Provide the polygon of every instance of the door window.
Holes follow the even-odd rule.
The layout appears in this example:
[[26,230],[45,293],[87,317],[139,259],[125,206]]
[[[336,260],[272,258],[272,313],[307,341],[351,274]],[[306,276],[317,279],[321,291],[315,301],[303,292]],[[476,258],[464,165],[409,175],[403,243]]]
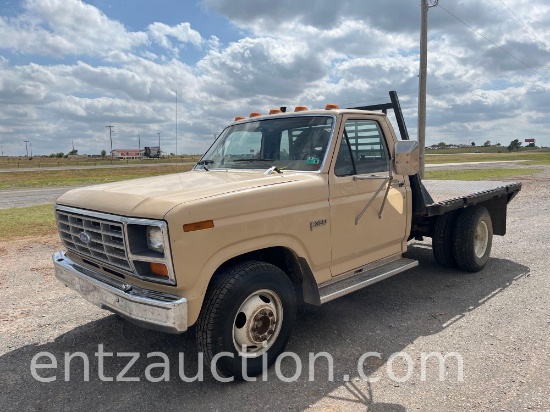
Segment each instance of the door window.
[[345,124],[344,134],[342,139],[340,145],[335,166],[335,172],[336,176],[347,176],[351,175],[376,173],[389,171],[389,159],[387,147],[385,139],[378,123],[372,120],[347,120]]

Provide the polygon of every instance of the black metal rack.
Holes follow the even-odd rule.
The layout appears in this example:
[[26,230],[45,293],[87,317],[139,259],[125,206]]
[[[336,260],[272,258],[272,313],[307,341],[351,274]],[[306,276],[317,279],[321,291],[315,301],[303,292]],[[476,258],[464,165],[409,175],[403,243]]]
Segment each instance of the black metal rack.
[[393,109],[399,129],[402,140],[410,140],[401,108],[397,93],[396,91],[390,91],[389,93],[390,99],[389,103],[356,107],[352,107],[351,109],[363,110],[372,111],[381,111],[385,114],[387,114],[388,109]]

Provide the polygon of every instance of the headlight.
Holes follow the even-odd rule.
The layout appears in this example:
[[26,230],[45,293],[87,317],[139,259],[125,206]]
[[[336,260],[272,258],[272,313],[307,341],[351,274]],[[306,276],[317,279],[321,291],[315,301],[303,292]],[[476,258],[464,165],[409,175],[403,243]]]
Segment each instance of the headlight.
[[161,228],[156,226],[147,226],[147,244],[148,248],[159,253],[164,253],[164,237]]

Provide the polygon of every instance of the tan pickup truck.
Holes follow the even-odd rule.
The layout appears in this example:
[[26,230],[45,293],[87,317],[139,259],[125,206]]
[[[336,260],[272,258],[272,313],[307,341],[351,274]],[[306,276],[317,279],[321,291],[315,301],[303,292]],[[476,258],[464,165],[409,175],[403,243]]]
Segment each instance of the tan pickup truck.
[[[66,250],[53,256],[56,278],[92,303],[146,327],[179,334],[196,324],[197,344],[208,362],[216,361],[217,372],[225,376],[243,377],[242,360],[245,356],[248,377],[261,373],[265,364],[271,365],[286,347],[299,305],[317,306],[417,266],[418,261],[402,257],[411,238],[431,237],[435,259],[443,266],[470,271],[482,270],[489,257],[493,234],[505,235],[507,204],[521,188],[519,183],[487,182],[421,181],[418,175],[418,143],[410,141],[395,92],[390,93],[391,103],[343,110],[329,104],[325,110],[308,110],[302,106],[289,113],[280,108],[265,116],[255,112],[248,118],[238,118],[227,126],[191,172],[93,186],[72,190],[58,198],[55,210],[59,234]],[[398,139],[386,114],[393,108],[402,137]]]

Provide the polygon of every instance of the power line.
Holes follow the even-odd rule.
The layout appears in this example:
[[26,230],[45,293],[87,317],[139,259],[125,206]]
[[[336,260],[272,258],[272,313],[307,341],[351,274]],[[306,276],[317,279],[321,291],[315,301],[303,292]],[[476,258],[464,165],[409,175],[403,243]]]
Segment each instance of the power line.
[[525,63],[521,60],[513,55],[505,49],[494,42],[465,22],[442,6],[438,5],[439,9],[440,8],[459,21],[480,36],[504,52],[524,66],[531,70],[538,75],[546,80],[550,81],[550,79],[543,75],[533,68]]
[[525,24],[502,0],[499,0],[521,24],[543,45],[548,52],[550,52],[550,50],[542,40]]

